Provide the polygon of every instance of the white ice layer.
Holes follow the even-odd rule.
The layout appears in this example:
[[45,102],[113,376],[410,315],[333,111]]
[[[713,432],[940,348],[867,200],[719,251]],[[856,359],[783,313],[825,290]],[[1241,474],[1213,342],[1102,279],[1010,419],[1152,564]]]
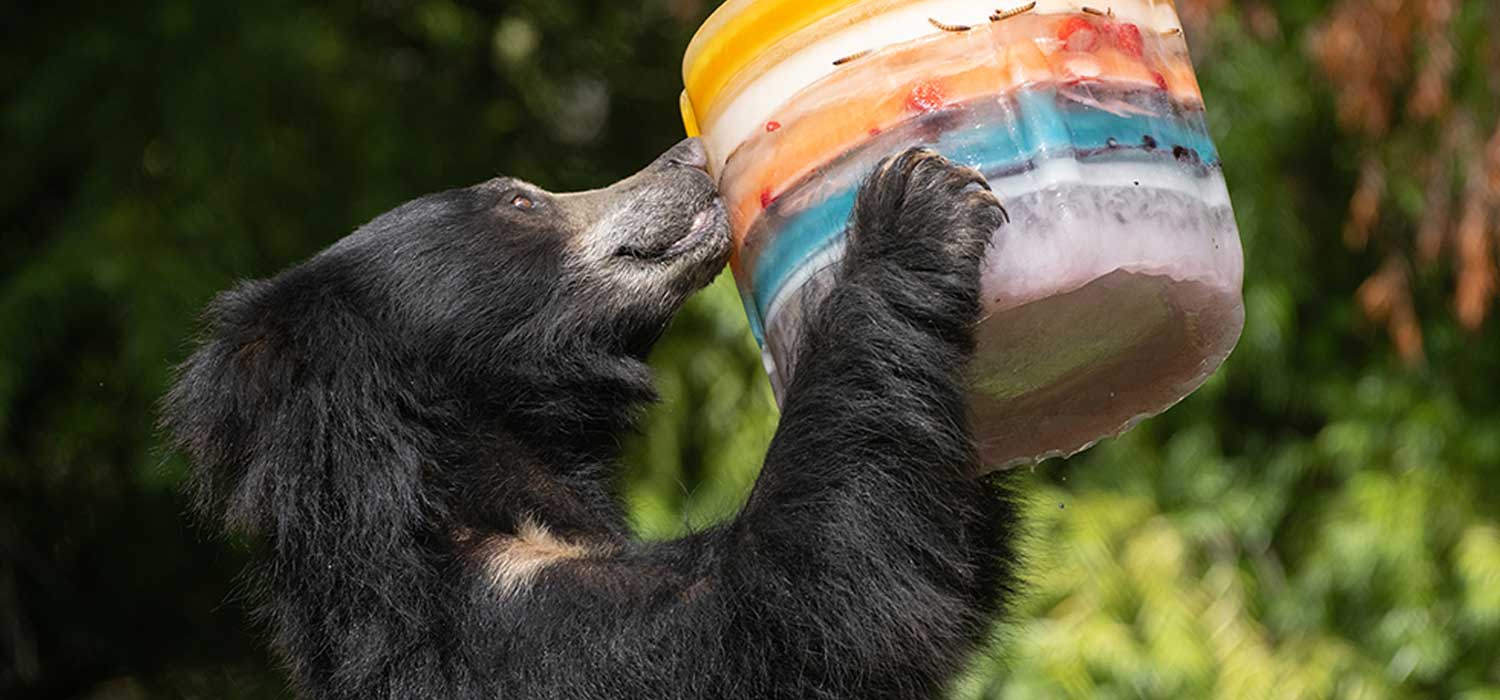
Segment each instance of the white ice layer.
[[1223,176],[1193,177],[1171,164],[1118,163],[1085,165],[1072,160],[1045,160],[1036,171],[990,181],[993,189],[1006,207],[1012,221],[998,233],[986,259],[984,278],[986,311],[993,313],[1078,288],[1112,271],[1162,275],[1178,280],[1202,282],[1215,287],[1239,290],[1242,276],[1242,253]]
[[[1007,210],[1011,222],[998,231],[985,260],[983,280],[985,313],[995,313],[1046,297],[1071,291],[1113,271],[1164,275],[1178,280],[1201,282],[1217,288],[1239,290],[1242,280],[1242,252],[1223,176],[1193,177],[1171,163],[1121,163],[1083,164],[1071,159],[1044,160],[1038,169],[1015,175],[990,179],[990,186]],[[792,274],[768,306],[765,319],[769,327],[808,279],[841,257],[843,237],[807,260]]]

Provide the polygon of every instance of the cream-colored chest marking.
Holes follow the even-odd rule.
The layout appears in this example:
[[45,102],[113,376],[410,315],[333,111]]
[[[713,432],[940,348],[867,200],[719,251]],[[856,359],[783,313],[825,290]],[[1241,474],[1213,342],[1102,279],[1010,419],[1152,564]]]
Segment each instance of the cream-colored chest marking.
[[482,566],[491,583],[506,594],[517,592],[525,588],[543,568],[563,561],[581,559],[597,553],[595,549],[581,543],[564,541],[553,534],[545,527],[527,519],[522,522],[515,535],[492,535],[480,546],[478,552]]

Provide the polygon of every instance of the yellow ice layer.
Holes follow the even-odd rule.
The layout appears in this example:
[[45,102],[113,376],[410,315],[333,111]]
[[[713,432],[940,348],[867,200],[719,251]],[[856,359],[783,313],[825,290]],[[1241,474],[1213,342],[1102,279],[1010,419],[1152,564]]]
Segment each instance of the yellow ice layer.
[[684,101],[688,104],[711,105],[730,79],[755,58],[764,54],[776,43],[818,21],[858,4],[861,0],[731,0],[718,8],[698,30],[688,48],[684,62],[685,95],[694,96]]

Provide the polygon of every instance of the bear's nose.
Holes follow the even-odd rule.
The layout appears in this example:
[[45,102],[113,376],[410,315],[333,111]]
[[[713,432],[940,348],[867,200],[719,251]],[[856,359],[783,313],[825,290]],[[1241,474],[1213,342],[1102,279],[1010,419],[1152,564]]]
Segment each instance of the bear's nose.
[[661,156],[661,160],[668,164],[690,167],[706,171],[708,160],[705,148],[699,138],[688,138],[678,143]]

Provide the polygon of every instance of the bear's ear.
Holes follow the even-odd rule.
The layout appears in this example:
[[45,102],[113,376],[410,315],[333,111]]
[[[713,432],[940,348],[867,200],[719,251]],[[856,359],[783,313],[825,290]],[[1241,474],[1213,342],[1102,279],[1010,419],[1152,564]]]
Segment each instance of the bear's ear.
[[419,412],[406,398],[411,382],[392,358],[395,333],[332,272],[330,268],[304,265],[270,280],[244,283],[216,298],[207,311],[208,333],[202,345],[181,365],[164,405],[164,424],[193,463],[190,485],[198,513],[232,531],[255,536],[290,561],[319,551],[321,571],[357,572],[363,580],[376,581],[435,506],[423,489],[422,472],[432,461],[424,450],[431,444],[412,417]]
[[[277,463],[297,457],[287,452],[305,437],[290,414],[300,414],[298,394],[307,391],[304,381],[310,359],[298,350],[284,309],[275,308],[273,283],[251,280],[217,296],[205,312],[207,332],[201,345],[177,370],[174,383],[164,400],[162,422],[177,447],[194,462],[190,484],[198,514],[222,522],[229,530],[255,534],[274,516]],[[295,415],[302,420],[314,420],[313,416]]]

